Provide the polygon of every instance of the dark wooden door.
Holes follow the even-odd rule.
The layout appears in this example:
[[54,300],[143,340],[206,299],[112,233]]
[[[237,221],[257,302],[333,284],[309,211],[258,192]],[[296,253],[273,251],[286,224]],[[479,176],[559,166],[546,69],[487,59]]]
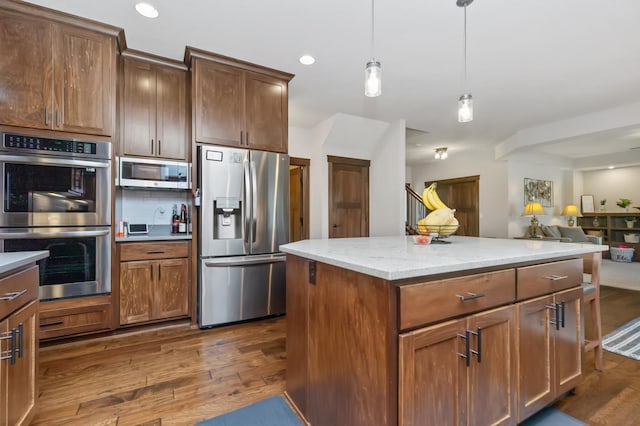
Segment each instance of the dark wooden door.
[[72,26],[55,25],[54,86],[54,113],[53,121],[55,130],[111,136],[113,128],[113,116],[115,109],[115,67],[116,55],[114,38]]
[[[455,235],[470,236],[479,236],[479,176],[470,176],[464,177],[437,181],[437,192],[441,199],[449,207],[456,210],[455,216],[458,220],[460,225]],[[425,187],[431,184],[431,182],[425,182]]]
[[480,359],[472,353],[470,355],[467,424],[488,425],[517,425],[516,392],[516,332],[515,309],[513,305],[501,308],[471,316],[468,320],[468,329],[473,332],[480,330],[481,338],[481,343],[478,349],[478,338],[474,335],[470,336],[470,347],[480,353]]
[[399,424],[406,426],[433,425],[465,425],[467,398],[467,372],[466,361],[458,354],[465,354],[464,341],[459,337],[465,333],[466,320],[462,319],[417,330],[399,336],[399,396]]
[[310,159],[292,157],[290,160],[290,239],[291,242],[309,238],[309,191],[310,187],[309,178]]
[[194,101],[195,107],[195,138],[197,142],[240,147],[242,145],[244,128],[244,82],[243,71],[238,69],[198,58],[193,59],[193,73],[195,81],[195,97]]
[[0,15],[0,75],[2,79],[0,86],[0,123],[8,125],[35,128],[51,128],[53,84],[52,25],[44,20],[36,19],[3,11]]
[[124,58],[123,121],[123,138],[122,142],[124,155],[141,156],[152,156],[155,151],[156,133],[156,75],[155,71],[150,63],[129,58]]
[[518,304],[518,318],[519,340],[518,354],[519,360],[518,382],[519,396],[519,420],[522,421],[552,402],[554,398],[554,390],[552,374],[553,351],[550,321],[552,317],[550,307],[553,303],[553,296],[545,296]]
[[245,74],[245,94],[246,98],[245,105],[246,128],[245,143],[252,149],[264,150],[287,153],[288,119],[288,105],[287,84],[280,79],[248,71]]
[[157,94],[156,115],[157,156],[170,159],[187,160],[187,150],[186,111],[186,71],[170,67],[156,66],[156,90]]
[[369,235],[369,171],[370,161],[366,160],[328,156],[329,166],[329,238],[364,237]]

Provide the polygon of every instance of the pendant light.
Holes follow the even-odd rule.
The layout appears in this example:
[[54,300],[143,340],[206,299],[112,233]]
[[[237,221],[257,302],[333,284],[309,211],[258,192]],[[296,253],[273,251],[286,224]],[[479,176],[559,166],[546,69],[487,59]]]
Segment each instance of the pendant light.
[[[472,96],[468,91],[461,95],[458,100],[458,122],[462,123],[473,121],[473,101]],[[465,91],[467,88],[467,19],[466,10],[467,6],[471,4],[474,0],[457,0],[456,2],[457,6],[464,8],[464,83]]]
[[375,59],[374,52],[374,0],[372,0],[371,4],[371,49],[372,57],[371,61],[367,62],[365,70],[365,96],[370,97],[376,97],[381,95],[381,63]]

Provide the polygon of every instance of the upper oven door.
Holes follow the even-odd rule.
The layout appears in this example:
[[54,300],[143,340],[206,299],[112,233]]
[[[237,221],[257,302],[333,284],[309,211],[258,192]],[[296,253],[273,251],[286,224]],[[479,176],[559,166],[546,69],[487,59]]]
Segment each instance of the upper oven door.
[[109,185],[111,179],[110,160],[90,160],[2,153],[0,158],[3,199],[3,205],[0,215],[0,227],[61,226],[85,226],[110,225],[110,213],[111,193]]

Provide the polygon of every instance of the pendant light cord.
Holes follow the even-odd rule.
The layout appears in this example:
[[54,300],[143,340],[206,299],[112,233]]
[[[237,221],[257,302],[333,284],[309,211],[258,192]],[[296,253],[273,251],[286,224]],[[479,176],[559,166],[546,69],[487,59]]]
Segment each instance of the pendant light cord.
[[465,89],[463,90],[467,91],[467,5],[465,5],[464,8],[464,83]]
[[375,23],[374,20],[374,16],[375,0],[372,0],[371,5],[372,3],[371,12],[371,50],[372,60],[375,60],[374,48],[375,44],[375,34],[374,27]]

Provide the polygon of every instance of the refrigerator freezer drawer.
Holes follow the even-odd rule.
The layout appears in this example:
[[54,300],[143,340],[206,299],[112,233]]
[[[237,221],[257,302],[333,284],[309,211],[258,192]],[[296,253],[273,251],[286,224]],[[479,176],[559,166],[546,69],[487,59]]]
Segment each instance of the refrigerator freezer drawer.
[[285,309],[285,255],[262,255],[260,256],[243,256],[227,258],[201,259],[200,264],[201,282],[199,300],[199,326],[204,327],[284,313]]

